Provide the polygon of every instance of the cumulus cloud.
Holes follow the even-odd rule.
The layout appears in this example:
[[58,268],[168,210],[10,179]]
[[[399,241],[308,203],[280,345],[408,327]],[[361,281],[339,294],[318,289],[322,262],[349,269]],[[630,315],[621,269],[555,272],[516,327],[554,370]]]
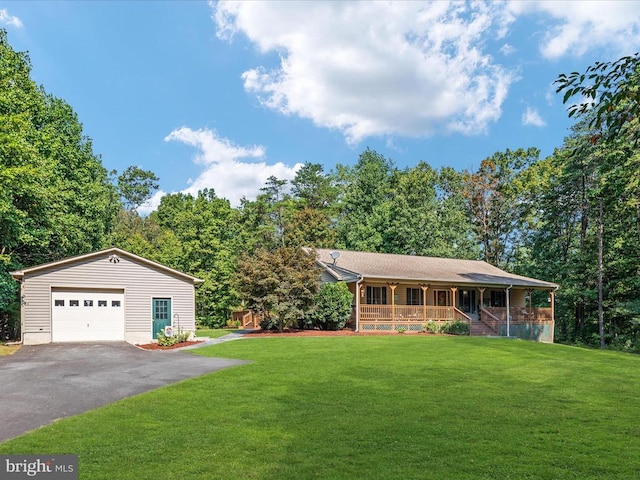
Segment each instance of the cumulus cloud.
[[487,2],[229,2],[212,3],[218,36],[226,41],[241,33],[262,53],[274,52],[280,55],[279,66],[257,65],[241,74],[245,90],[256,95],[264,106],[286,115],[294,115],[311,120],[315,125],[340,130],[349,143],[355,144],[367,136],[396,135],[420,137],[444,131],[468,134],[482,133],[501,116],[503,103],[515,76],[483,51],[485,41],[503,38],[513,18],[502,4]]
[[[215,130],[205,129],[194,130],[186,126],[173,131],[165,137],[165,141],[177,141],[195,147],[197,151],[193,157],[194,163],[201,165],[203,169],[199,176],[182,192],[196,195],[198,191],[208,188],[213,188],[218,196],[228,199],[233,206],[238,206],[242,197],[249,199],[254,199],[266,180],[272,175],[280,179],[291,180],[302,164],[297,164],[291,167],[280,162],[271,164],[267,163],[264,159],[266,152],[264,147],[259,145],[247,146],[240,146],[235,144],[230,140],[220,136]],[[165,192],[160,191],[143,207],[139,209],[139,213],[147,213],[156,208]]]
[[531,13],[542,13],[556,21],[544,33],[540,48],[542,55],[550,59],[556,59],[566,55],[574,55],[581,56],[594,47],[606,47],[615,50],[618,55],[634,53],[635,51],[629,51],[630,46],[637,46],[640,42],[640,23],[639,6],[637,1],[540,1],[530,2],[512,1],[507,9],[515,16]]
[[528,106],[522,116],[522,124],[526,126],[531,126],[542,127],[546,126],[546,123],[537,110]]
[[16,27],[20,29],[23,25],[22,21],[16,16],[10,15],[6,9],[0,9],[0,25],[7,25]]

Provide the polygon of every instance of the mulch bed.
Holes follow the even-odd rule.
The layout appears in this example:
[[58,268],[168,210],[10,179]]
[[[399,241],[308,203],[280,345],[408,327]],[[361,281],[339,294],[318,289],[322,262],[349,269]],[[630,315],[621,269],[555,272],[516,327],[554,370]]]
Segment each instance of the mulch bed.
[[137,347],[148,350],[168,350],[180,348],[192,345],[200,344],[202,341],[187,341],[183,342],[177,343],[171,346],[161,346],[156,343],[144,344],[140,344],[136,345]]
[[[324,337],[347,336],[369,336],[392,335],[413,335],[418,334],[425,335],[425,332],[405,332],[401,334],[395,331],[375,331],[359,332],[349,329],[334,331],[311,330],[285,329],[282,333],[270,330],[257,330],[242,332],[247,338],[254,337]],[[160,346],[156,343],[137,345],[139,347],[148,350],[169,350],[197,344],[201,343],[201,341],[187,341],[167,347]]]
[[332,336],[362,336],[385,335],[403,335],[424,334],[421,332],[406,332],[402,334],[395,331],[378,331],[356,332],[353,330],[347,329],[335,331],[309,330],[285,329],[283,333],[267,330],[258,330],[242,333],[248,337],[254,336],[265,337],[298,337],[302,336],[307,337]]

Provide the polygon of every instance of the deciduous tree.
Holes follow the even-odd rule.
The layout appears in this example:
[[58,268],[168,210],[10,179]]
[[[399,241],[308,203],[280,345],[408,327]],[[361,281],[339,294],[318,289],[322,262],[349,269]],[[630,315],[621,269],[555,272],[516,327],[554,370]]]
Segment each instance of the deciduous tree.
[[313,305],[314,297],[318,290],[320,272],[316,264],[315,255],[306,253],[301,248],[281,247],[271,251],[260,248],[250,253],[243,254],[239,259],[238,288],[247,307],[264,315],[266,327],[276,327],[281,332],[286,328],[302,321]]

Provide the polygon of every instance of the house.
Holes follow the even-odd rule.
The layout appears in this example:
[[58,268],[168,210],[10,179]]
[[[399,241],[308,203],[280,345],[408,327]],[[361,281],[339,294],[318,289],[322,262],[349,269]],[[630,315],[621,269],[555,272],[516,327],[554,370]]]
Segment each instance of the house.
[[[354,296],[352,322],[357,331],[391,331],[402,327],[409,331],[420,331],[426,321],[462,321],[471,324],[471,335],[502,335],[553,342],[554,328],[554,300],[557,284],[509,273],[482,261],[322,249],[316,249],[317,261],[322,270],[321,282],[345,281]],[[541,290],[545,292],[546,306],[533,306],[533,292]]]
[[12,272],[12,277],[21,283],[21,325],[23,344],[38,344],[54,342],[110,341],[124,341],[134,344],[150,343],[164,327],[172,326],[174,330],[195,331],[195,285],[202,280],[117,248],[103,250]]

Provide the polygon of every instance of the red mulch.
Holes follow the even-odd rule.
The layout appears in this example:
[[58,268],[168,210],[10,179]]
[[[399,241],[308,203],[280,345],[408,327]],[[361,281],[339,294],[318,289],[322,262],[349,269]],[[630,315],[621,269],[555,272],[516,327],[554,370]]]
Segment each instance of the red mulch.
[[348,329],[333,331],[309,330],[285,329],[283,333],[271,330],[257,330],[244,333],[247,337],[253,336],[266,337],[295,337],[302,336],[307,337],[330,336],[358,336],[381,335],[403,335],[424,334],[421,332],[406,332],[402,334],[395,331],[378,331],[356,332],[353,330]]
[[156,343],[144,344],[139,344],[135,346],[148,350],[169,350],[184,347],[201,343],[201,341],[187,341],[183,342],[177,343],[171,346],[161,346]]
[[[416,334],[427,335],[423,332],[406,332],[401,334],[395,331],[375,331],[359,332],[349,329],[334,331],[310,330],[286,329],[282,333],[271,330],[257,330],[242,332],[248,337],[322,337],[345,336],[365,336],[388,335],[414,335]],[[149,350],[167,350],[174,349],[201,343],[201,341],[187,341],[167,347],[160,346],[156,343],[137,345],[138,347]]]

